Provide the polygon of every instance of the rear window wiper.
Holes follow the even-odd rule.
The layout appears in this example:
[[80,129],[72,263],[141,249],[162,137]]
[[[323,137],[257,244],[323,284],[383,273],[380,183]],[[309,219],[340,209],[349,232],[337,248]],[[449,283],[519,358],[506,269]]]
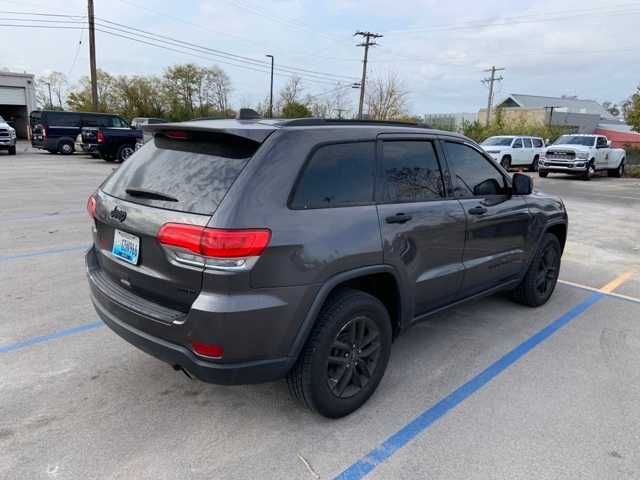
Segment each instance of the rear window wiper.
[[175,202],[180,201],[174,197],[164,193],[148,189],[135,187],[131,187],[126,189],[126,193],[134,197],[140,197],[159,200],[166,201]]

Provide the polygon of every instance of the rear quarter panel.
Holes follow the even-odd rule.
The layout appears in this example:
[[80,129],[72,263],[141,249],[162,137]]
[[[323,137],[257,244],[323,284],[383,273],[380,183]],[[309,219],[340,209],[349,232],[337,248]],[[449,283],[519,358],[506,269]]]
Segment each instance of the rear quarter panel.
[[622,160],[626,155],[626,150],[619,148],[614,148],[609,150],[607,159],[608,161],[608,169],[614,169],[618,168]]
[[338,273],[360,267],[382,263],[382,252],[376,205],[323,209],[293,210],[288,207],[289,195],[312,149],[320,143],[356,140],[375,140],[375,133],[361,130],[322,128],[310,130],[292,128],[274,132],[260,149],[231,188],[210,222],[210,226],[226,228],[245,228],[268,227],[272,232],[272,238],[269,246],[251,272],[251,283],[254,288],[319,284]]

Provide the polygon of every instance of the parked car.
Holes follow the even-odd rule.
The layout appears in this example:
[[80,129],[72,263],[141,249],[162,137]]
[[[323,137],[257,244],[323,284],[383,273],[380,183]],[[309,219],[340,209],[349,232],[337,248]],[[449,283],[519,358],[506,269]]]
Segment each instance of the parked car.
[[134,128],[126,127],[83,127],[79,138],[82,150],[90,154],[94,154],[106,161],[113,161],[122,162],[126,160],[135,152],[137,142],[141,141],[143,136],[143,132]]
[[526,167],[531,171],[537,171],[539,160],[544,151],[545,144],[542,138],[525,136],[494,136],[487,139],[480,144],[490,156],[508,170],[512,167],[518,167],[522,166]]
[[624,149],[616,148],[611,148],[611,143],[606,136],[598,135],[576,134],[572,135],[564,135],[558,138],[552,146],[548,147],[540,162],[539,177],[547,177],[549,173],[566,173],[574,175],[579,175],[585,180],[589,180],[597,172],[607,172],[610,177],[622,177],[624,173],[626,153]]
[[0,116],[0,150],[7,150],[9,155],[16,155],[16,133],[15,129],[11,126]]
[[145,143],[152,138],[152,134],[149,132],[145,132],[144,129],[147,125],[153,125],[163,123],[167,123],[167,121],[160,118],[144,117],[137,117],[132,119],[131,126],[135,128],[144,132],[142,140],[138,145],[138,149],[143,143]]
[[144,145],[88,198],[87,207],[93,222],[93,244],[86,256],[91,298],[100,317],[117,334],[144,351],[201,380],[221,384],[257,383],[286,377],[292,395],[308,407],[328,417],[341,417],[357,409],[371,396],[384,375],[393,340],[412,325],[445,308],[500,291],[510,291],[518,302],[534,307],[547,303],[556,283],[567,232],[567,214],[561,200],[532,190],[532,179],[522,173],[511,176],[472,141],[458,134],[396,123],[303,119],[295,120],[223,120],[154,125],[154,140]]
[[130,129],[128,123],[118,115],[102,113],[68,112],[41,110],[43,111],[33,111],[30,116],[30,121],[32,136],[32,147],[45,150],[53,153],[72,154],[75,150],[75,142],[83,127],[123,128]]

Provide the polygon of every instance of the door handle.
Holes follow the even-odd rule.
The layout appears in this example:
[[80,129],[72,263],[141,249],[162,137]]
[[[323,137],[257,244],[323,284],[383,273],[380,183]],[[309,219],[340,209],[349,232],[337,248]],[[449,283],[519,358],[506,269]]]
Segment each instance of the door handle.
[[413,216],[402,213],[398,213],[398,214],[386,217],[385,222],[391,224],[396,223],[401,224],[405,223],[411,220]]
[[469,212],[469,213],[473,215],[481,215],[487,212],[488,210],[486,207],[478,205],[478,206],[473,207],[467,211]]

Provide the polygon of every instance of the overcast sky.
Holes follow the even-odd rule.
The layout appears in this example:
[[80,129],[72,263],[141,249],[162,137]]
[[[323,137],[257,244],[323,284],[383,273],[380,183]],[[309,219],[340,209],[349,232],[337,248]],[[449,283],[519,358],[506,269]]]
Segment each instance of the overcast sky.
[[[629,96],[640,82],[640,54],[638,30],[640,23],[640,0],[601,1],[595,0],[496,0],[447,2],[440,0],[280,0],[172,0],[95,0],[96,17],[106,20],[261,61],[265,54],[274,54],[276,64],[358,79],[361,74],[362,48],[356,47],[355,30],[368,30],[385,35],[370,52],[370,75],[379,76],[395,71],[410,94],[410,111],[415,114],[446,112],[475,112],[486,104],[487,90],[480,81],[492,65],[506,68],[496,96],[499,100],[511,92],[555,96],[566,94],[603,101],[618,102]],[[196,57],[134,42],[97,31],[97,65],[113,74],[159,74],[169,65],[190,61],[204,65],[219,64],[232,79],[234,107],[250,105],[262,100],[268,91],[268,74],[224,63],[202,53]],[[21,28],[1,26],[0,67],[40,74],[53,70],[63,71],[73,83],[89,72],[87,31],[78,30]],[[22,22],[6,19],[25,18],[9,11],[86,15],[86,0],[0,0],[0,24]],[[304,78],[305,93],[317,94],[335,89],[333,80]],[[30,17],[44,20],[43,24],[53,26],[82,26],[82,23],[51,23],[57,17]],[[276,76],[276,90],[287,81],[287,76]],[[355,106],[358,90],[348,89]]]

